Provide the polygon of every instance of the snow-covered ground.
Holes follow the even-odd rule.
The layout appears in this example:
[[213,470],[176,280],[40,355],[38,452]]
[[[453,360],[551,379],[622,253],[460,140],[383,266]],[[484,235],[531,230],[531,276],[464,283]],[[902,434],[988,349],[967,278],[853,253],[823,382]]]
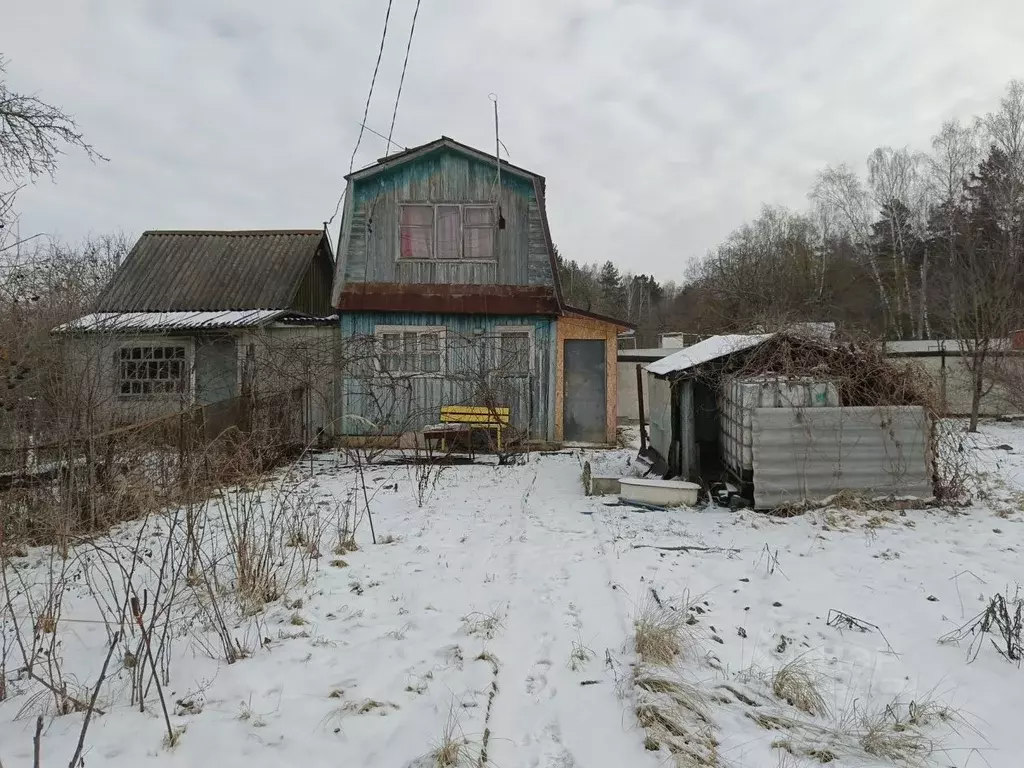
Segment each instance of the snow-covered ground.
[[[477,465],[445,468],[417,505],[417,474],[407,466],[374,466],[365,475],[376,534],[385,543],[371,544],[368,519],[356,531],[358,550],[335,555],[330,525],[308,525],[321,540],[307,580],[293,576],[286,594],[255,616],[238,616],[224,594],[232,634],[249,656],[229,665],[219,656],[195,573],[173,599],[166,699],[177,744],[169,746],[156,690],[148,690],[144,710],[129,706],[131,674],[142,661],[115,652],[85,740],[85,765],[353,766],[429,766],[442,742],[464,740],[471,763],[500,767],[601,768],[672,765],[665,739],[649,738],[635,712],[651,693],[637,690],[633,619],[656,600],[691,615],[686,646],[667,675],[702,702],[720,766],[756,768],[821,764],[878,766],[895,764],[861,749],[864,724],[886,719],[935,740],[934,765],[1019,767],[1020,712],[1024,711],[1024,670],[1003,659],[987,640],[972,662],[967,645],[937,642],[981,612],[995,593],[1012,594],[1024,575],[1021,555],[1024,476],[1024,426],[990,424],[974,451],[986,470],[987,497],[956,516],[944,511],[824,510],[785,520],[726,510],[645,512],[581,494],[581,462],[589,458],[597,472],[629,472],[630,451],[539,453],[520,466]],[[77,699],[88,699],[106,654],[107,627],[121,580],[100,578],[99,551],[144,552],[133,583],[153,591],[170,523],[154,518],[139,538],[141,523],[126,527],[57,564],[42,550],[11,561],[8,588],[38,595],[32,608],[16,599],[15,617],[38,625],[51,572],[63,572],[67,583],[55,629],[64,672]],[[84,713],[54,716],[47,691],[18,673],[22,652],[6,646],[7,701],[0,702],[0,762],[6,768],[32,765],[35,714],[47,710],[40,746],[43,767],[71,759]],[[333,517],[341,507],[362,508],[357,472],[334,457],[323,457],[291,491],[305,500],[302,515]],[[828,713],[806,714],[772,694],[772,672],[795,658],[812,671]],[[214,502],[207,511],[212,540],[224,531],[224,506]],[[836,610],[861,622],[862,631],[836,620]],[[10,611],[0,616],[0,629],[12,637]]]

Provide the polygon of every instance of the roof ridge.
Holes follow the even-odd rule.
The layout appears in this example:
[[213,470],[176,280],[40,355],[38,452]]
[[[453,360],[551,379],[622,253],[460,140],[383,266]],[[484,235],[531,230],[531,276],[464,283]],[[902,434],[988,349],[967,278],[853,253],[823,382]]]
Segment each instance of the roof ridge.
[[282,235],[298,235],[319,236],[324,234],[323,229],[279,229],[235,230],[145,230],[142,235],[179,235],[232,236],[259,236]]

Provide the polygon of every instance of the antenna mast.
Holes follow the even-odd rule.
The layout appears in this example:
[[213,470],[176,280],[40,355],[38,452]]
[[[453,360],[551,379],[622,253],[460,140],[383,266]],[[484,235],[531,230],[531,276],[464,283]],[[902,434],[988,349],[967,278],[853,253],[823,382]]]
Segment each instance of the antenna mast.
[[497,225],[498,229],[505,229],[505,221],[501,209],[500,203],[498,199],[500,194],[501,182],[500,149],[501,145],[499,129],[498,100],[496,93],[490,93],[488,98],[493,102],[494,108],[495,138],[496,178],[495,200],[498,210],[498,216]]

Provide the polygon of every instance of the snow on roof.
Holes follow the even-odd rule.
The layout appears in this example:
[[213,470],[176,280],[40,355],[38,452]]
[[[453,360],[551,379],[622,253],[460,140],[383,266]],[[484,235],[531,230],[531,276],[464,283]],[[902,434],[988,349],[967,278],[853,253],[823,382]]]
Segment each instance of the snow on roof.
[[682,372],[712,360],[754,347],[772,338],[776,334],[733,334],[714,336],[670,355],[647,366],[646,371],[659,376],[663,376]]
[[120,313],[106,312],[90,314],[54,329],[54,333],[71,332],[114,332],[183,330],[250,327],[264,324],[293,313],[288,310],[272,310],[192,311],[144,312],[128,312]]

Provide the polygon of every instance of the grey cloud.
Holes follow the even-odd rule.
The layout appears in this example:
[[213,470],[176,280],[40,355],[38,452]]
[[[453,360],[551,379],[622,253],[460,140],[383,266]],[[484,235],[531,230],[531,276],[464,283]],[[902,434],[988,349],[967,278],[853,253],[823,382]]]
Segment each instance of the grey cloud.
[[[1012,0],[992,0],[978,9],[957,0],[732,2],[706,3],[599,0],[476,2],[472,0],[423,0],[394,136],[408,146],[446,134],[489,150],[494,140],[489,92],[499,93],[502,137],[514,161],[548,177],[553,235],[563,253],[584,261],[614,260],[627,268],[680,280],[687,260],[713,246],[767,202],[801,207],[815,173],[824,163],[860,163],[876,144],[926,146],[943,118],[991,109],[1018,66],[1024,20]],[[55,183],[39,182],[20,197],[23,230],[58,232],[68,238],[115,228],[319,226],[334,208],[356,137],[383,21],[384,3],[315,1],[297,6],[265,0],[146,2],[35,0],[4,19],[12,84],[67,107],[111,163],[92,164],[76,154],[66,157]],[[369,119],[372,128],[388,132],[414,0],[394,0],[391,26]],[[367,132],[355,161],[358,168],[385,153],[384,141]]]

